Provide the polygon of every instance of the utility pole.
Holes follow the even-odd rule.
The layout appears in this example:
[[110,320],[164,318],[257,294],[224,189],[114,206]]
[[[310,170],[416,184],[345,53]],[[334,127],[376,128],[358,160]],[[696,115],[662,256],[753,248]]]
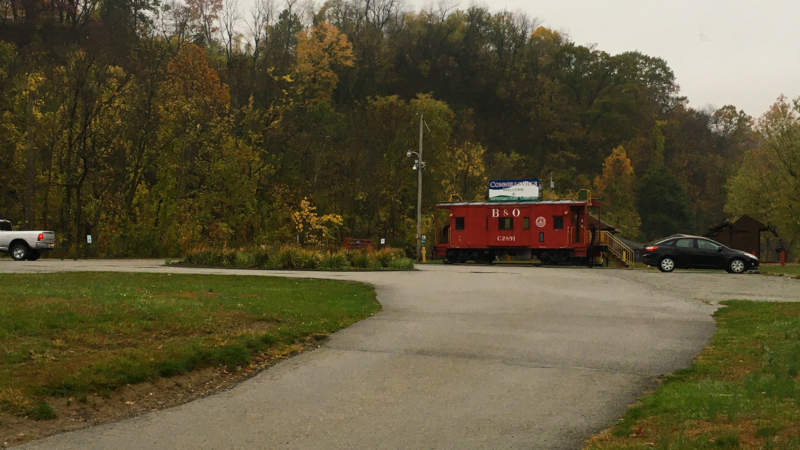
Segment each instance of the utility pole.
[[426,167],[422,157],[423,153],[423,126],[427,126],[424,122],[423,114],[420,112],[419,148],[417,152],[409,150],[406,155],[408,157],[416,156],[416,159],[412,169],[418,171],[417,208],[417,219],[416,242],[416,257],[417,261],[421,261],[422,231],[421,217],[422,195],[422,170]]
[[421,213],[422,191],[422,170],[424,166],[423,157],[423,112],[420,113],[419,138],[419,148],[417,169],[418,175],[417,209],[417,232],[416,253],[417,261],[421,261]]

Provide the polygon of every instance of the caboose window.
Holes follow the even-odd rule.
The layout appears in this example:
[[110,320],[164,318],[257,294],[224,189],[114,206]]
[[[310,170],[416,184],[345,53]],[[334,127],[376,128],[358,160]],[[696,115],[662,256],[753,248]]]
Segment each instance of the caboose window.
[[455,229],[458,230],[464,230],[465,228],[465,218],[463,217],[456,217],[455,220]]
[[558,230],[563,229],[563,216],[558,215],[560,216],[553,216],[553,228],[554,230]]
[[529,217],[524,217],[523,220],[523,228],[524,230],[528,230],[530,227],[530,221]]
[[544,242],[544,232],[539,232],[539,242]]
[[498,229],[501,230],[512,230],[513,228],[513,218],[509,217],[506,217],[502,218],[498,218]]

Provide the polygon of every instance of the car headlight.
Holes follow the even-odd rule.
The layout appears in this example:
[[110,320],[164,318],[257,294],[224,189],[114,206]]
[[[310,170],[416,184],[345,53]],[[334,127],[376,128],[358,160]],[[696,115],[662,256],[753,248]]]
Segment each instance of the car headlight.
[[757,261],[758,261],[758,257],[752,254],[745,252],[744,253],[745,255]]

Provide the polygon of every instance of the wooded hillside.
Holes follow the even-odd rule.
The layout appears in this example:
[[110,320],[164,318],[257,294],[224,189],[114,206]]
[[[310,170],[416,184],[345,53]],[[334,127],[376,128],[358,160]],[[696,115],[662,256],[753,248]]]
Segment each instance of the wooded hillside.
[[[589,187],[629,238],[647,239],[674,232],[702,232],[725,218],[726,183],[737,170],[744,153],[766,142],[750,117],[730,105],[711,112],[689,108],[666,61],[636,52],[611,55],[599,49],[580,45],[522,15],[484,9],[404,11],[396,0],[331,0],[315,8],[302,8],[293,0],[281,5],[262,0],[250,11],[231,0],[191,0],[160,4],[155,0],[0,0],[0,215],[23,225],[57,230],[63,238],[60,247],[79,254],[153,256],[176,255],[198,246],[237,246],[295,241],[302,231],[293,216],[330,214],[338,236],[386,237],[393,246],[413,246],[417,178],[406,152],[417,148],[419,112],[425,117],[424,213],[430,231],[436,201],[485,199],[489,178],[539,177],[548,188],[551,176],[556,186],[550,197],[569,197]],[[96,237],[92,249],[78,248],[87,233]]]

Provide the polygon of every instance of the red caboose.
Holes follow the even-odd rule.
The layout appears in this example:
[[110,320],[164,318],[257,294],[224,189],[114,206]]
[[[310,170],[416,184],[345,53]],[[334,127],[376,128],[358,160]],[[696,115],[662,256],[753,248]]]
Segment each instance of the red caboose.
[[435,255],[445,258],[447,262],[464,262],[468,260],[491,262],[497,257],[508,255],[520,259],[530,259],[535,256],[545,263],[588,262],[596,251],[595,244],[597,229],[595,221],[588,211],[592,201],[559,200],[553,201],[490,202],[460,203],[440,203],[437,208],[449,210],[449,222],[438,234]]

